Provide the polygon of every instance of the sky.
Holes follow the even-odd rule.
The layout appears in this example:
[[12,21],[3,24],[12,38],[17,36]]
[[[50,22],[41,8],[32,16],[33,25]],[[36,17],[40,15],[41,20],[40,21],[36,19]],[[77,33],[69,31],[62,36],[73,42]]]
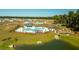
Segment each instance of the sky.
[[70,11],[76,11],[76,9],[0,9],[0,16],[28,16],[32,17],[30,16],[35,17],[35,16],[40,17],[38,16],[42,17],[41,16],[43,17],[57,15],[62,14],[66,14]]

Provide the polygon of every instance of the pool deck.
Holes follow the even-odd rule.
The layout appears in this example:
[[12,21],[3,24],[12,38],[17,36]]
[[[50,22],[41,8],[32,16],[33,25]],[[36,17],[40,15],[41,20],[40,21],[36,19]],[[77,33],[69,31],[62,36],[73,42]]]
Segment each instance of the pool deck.
[[19,32],[28,33],[37,33],[40,32],[38,33],[42,32],[40,33],[49,32],[49,29],[46,27],[38,27],[32,26],[34,27],[21,27],[15,30],[15,32]]

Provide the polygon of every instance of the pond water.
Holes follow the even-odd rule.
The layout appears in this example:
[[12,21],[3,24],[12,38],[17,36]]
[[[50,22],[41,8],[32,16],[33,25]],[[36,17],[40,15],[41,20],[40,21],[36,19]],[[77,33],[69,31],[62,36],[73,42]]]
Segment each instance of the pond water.
[[79,48],[79,47],[76,47],[64,41],[60,40],[55,40],[53,41],[48,43],[37,45],[19,45],[14,48],[17,50],[78,50]]

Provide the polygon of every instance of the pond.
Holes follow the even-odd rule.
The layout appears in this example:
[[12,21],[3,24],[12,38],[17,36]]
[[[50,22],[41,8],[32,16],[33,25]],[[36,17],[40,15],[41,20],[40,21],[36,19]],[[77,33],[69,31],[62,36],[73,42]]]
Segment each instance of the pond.
[[78,50],[79,48],[79,47],[76,47],[64,41],[60,40],[55,40],[51,42],[38,45],[18,45],[13,49],[20,50]]

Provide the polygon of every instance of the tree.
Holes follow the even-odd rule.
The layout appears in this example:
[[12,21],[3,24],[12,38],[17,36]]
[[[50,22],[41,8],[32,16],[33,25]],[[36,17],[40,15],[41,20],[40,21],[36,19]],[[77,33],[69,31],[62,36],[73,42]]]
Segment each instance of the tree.
[[79,32],[79,10],[75,11],[77,12],[71,11],[67,14],[61,15],[57,15],[52,18],[57,19],[56,22],[57,20],[59,24],[60,23],[66,26],[67,27],[71,28],[75,30],[78,30]]

